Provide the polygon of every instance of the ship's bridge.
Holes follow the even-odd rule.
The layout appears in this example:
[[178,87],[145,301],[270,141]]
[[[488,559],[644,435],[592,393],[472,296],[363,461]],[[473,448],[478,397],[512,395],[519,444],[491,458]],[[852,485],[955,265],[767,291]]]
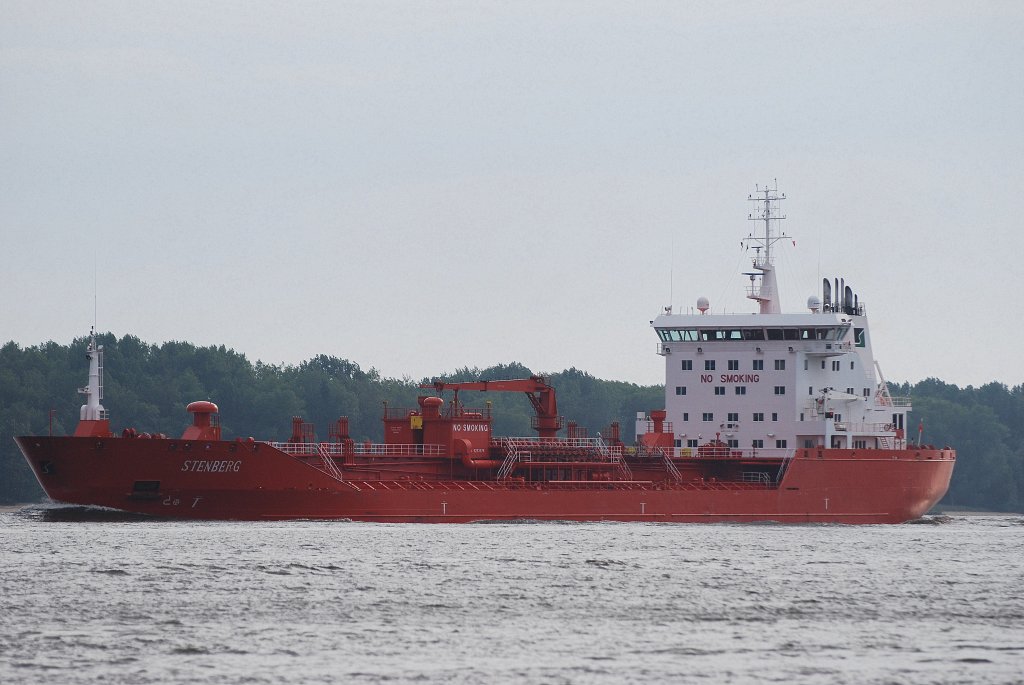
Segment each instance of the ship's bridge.
[[843,340],[849,332],[849,325],[845,324],[837,327],[794,327],[790,328],[776,327],[757,327],[731,328],[711,327],[689,328],[667,328],[657,329],[658,334],[663,342],[673,342],[694,341],[715,342],[719,341],[806,340],[836,341]]
[[866,324],[831,313],[817,314],[785,315],[717,315],[710,316],[664,315],[657,318],[652,324],[661,342],[659,353],[669,355],[672,343],[765,343],[766,348],[800,342],[800,351],[813,356],[833,356],[850,352],[855,347],[866,347]]

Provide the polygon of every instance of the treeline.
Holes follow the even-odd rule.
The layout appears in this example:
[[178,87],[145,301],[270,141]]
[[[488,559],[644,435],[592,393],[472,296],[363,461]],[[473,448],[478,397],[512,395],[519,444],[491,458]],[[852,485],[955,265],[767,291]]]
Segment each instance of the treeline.
[[[127,427],[179,436],[191,419],[183,409],[191,400],[208,399],[220,405],[223,434],[227,438],[253,436],[258,439],[283,440],[289,438],[292,415],[314,423],[319,439],[328,440],[329,426],[342,415],[349,417],[351,435],[357,439],[382,440],[380,419],[385,401],[392,407],[414,407],[417,395],[430,393],[417,387],[434,379],[387,378],[345,359],[321,355],[293,367],[249,362],[244,355],[222,347],[199,347],[180,341],[151,346],[132,336],[116,337],[108,333],[98,339],[105,353],[104,406],[111,411],[114,431]],[[914,398],[913,437],[919,420],[924,422],[924,443],[956,446],[959,460],[945,504],[1005,511],[1024,511],[1024,385],[1010,389],[998,383],[962,389],[930,378],[915,385],[891,385],[893,395],[910,395]],[[45,434],[52,429],[58,435],[74,432],[82,400],[76,390],[87,382],[86,338],[67,346],[51,343],[23,348],[10,341],[0,349],[0,503],[35,501],[43,495],[12,439],[14,435]],[[575,368],[545,375],[556,388],[560,413],[594,435],[606,431],[611,422],[620,421],[623,441],[633,441],[635,412],[664,406],[663,387],[600,380]],[[486,401],[492,404],[496,435],[529,435],[533,409],[520,393],[461,393],[464,405],[484,409]],[[533,372],[519,363],[483,368],[464,368],[437,378],[448,381],[525,378]]]
[[923,423],[923,442],[937,446],[954,446],[958,457],[949,491],[941,504],[952,506],[1004,511],[1024,512],[1024,385],[1009,387],[996,381],[980,387],[961,388],[930,377],[916,384],[890,384],[891,394],[913,397],[913,419],[907,430],[910,437],[916,438],[916,430]]

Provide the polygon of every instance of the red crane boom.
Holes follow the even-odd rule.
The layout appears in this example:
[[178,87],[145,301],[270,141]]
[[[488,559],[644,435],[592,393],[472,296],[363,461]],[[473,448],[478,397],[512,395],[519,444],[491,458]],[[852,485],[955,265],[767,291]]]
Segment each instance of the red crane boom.
[[555,438],[557,433],[564,425],[563,417],[558,415],[555,388],[549,385],[544,377],[534,375],[526,379],[520,379],[447,383],[438,380],[431,384],[421,384],[421,388],[432,388],[440,394],[445,390],[452,390],[455,394],[455,404],[458,408],[458,391],[463,390],[471,390],[485,392],[524,392],[530,401],[536,413],[531,426],[538,431],[539,438]]

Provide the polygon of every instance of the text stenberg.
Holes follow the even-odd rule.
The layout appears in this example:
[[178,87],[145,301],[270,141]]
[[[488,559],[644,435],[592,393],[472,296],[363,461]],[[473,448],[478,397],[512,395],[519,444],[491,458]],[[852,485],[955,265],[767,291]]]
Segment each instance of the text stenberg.
[[236,472],[240,471],[242,461],[220,460],[190,460],[183,463],[181,470],[188,472],[215,472],[219,473],[228,472]]

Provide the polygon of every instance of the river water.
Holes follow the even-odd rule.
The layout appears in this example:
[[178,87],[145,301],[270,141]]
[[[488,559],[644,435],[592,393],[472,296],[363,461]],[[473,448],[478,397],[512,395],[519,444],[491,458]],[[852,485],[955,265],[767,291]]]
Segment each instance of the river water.
[[347,522],[208,523],[148,521],[72,508],[35,506],[0,514],[0,683],[642,683],[1024,683],[1024,517],[1008,515],[939,517],[926,524],[855,526],[509,523],[456,525],[371,524]]

